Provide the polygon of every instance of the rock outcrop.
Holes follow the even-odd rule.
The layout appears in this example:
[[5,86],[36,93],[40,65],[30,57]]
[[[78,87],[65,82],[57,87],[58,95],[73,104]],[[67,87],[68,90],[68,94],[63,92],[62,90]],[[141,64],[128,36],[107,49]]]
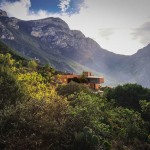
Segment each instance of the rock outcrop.
[[1,10],[0,11],[0,17],[7,17],[7,13],[5,11]]

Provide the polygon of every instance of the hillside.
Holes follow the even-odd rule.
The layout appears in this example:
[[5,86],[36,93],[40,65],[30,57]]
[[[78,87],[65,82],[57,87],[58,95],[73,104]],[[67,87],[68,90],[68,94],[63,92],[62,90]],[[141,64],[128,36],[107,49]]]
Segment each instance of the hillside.
[[0,52],[1,54],[5,54],[10,53],[14,59],[19,60],[25,60],[28,58],[26,58],[20,54],[20,53],[15,50],[14,50],[7,46],[2,42],[0,40]]
[[0,137],[0,149],[5,150],[16,149],[14,150],[35,149],[69,150],[110,150],[114,149],[117,150],[124,149],[139,150],[143,149],[147,150],[150,149],[150,135],[149,131],[150,125],[150,101],[149,97],[150,93],[150,89],[144,88],[141,86],[134,84],[130,84],[113,88],[106,88],[103,96],[92,92],[87,86],[72,82],[65,85],[56,83],[55,76],[59,77],[55,70],[46,65],[45,66],[41,66],[32,60],[26,60],[26,64],[17,54],[11,53],[13,54],[7,53],[11,50],[3,44],[3,49],[0,53],[0,130],[1,128]]
[[[69,26],[65,22],[59,18],[49,18],[38,20],[24,21],[16,18],[12,18],[8,17],[6,12],[1,11],[0,20],[0,39],[6,44],[11,47],[15,49],[25,56],[33,58],[37,58],[43,63],[49,63],[50,65],[58,70],[65,72],[73,72],[80,73],[84,70],[90,70],[95,73],[103,75],[106,79],[106,83],[109,85],[115,85],[123,83],[132,82],[138,83],[144,85],[142,86],[150,87],[150,83],[147,80],[150,73],[149,71],[150,65],[147,61],[149,58],[150,49],[149,46],[136,54],[131,56],[120,55],[113,53],[101,48],[95,41],[89,38],[85,37],[81,31],[74,30],[70,30]],[[145,57],[145,49],[147,49],[146,60]]]

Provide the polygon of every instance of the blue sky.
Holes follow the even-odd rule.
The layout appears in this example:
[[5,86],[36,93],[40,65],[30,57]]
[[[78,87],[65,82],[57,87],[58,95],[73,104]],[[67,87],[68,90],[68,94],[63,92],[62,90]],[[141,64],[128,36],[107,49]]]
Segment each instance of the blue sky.
[[[56,13],[61,12],[62,10],[59,5],[60,5],[60,3],[64,1],[65,3],[65,0],[45,0],[44,1],[42,0],[30,0],[31,4],[30,10],[36,11],[41,10],[39,9],[45,10],[49,12]],[[77,13],[79,11],[78,4],[83,2],[83,0],[66,0],[67,1],[69,2],[69,6],[67,10],[66,8],[66,12],[69,13]],[[0,3],[5,2],[13,2],[11,3],[19,1],[21,0],[0,0]]]
[[42,9],[44,9],[52,12],[56,12],[60,11],[60,10],[59,6],[58,8],[59,0],[44,0],[44,3],[43,0],[31,0],[31,4],[32,4],[30,9],[35,10],[39,11],[37,10]]
[[139,49],[145,46],[150,43],[150,10],[149,8],[150,4],[150,0],[0,0],[0,8],[6,11],[10,17],[15,17],[24,20],[33,20],[40,19],[48,17],[59,17],[65,21],[69,25],[70,29],[81,30],[86,36],[91,38],[98,42],[101,47],[115,53],[129,55],[133,54]]
[[[41,0],[31,0],[31,4],[32,4],[30,9],[35,10],[44,9],[42,10],[47,10],[47,11],[56,13],[57,12],[61,12],[61,8],[59,8],[60,0],[44,0],[44,2]],[[76,0],[71,0],[69,5],[70,5],[68,9],[67,8],[66,12],[73,12],[71,11],[75,12],[79,9],[76,8],[76,4],[79,3],[79,0],[78,1]]]

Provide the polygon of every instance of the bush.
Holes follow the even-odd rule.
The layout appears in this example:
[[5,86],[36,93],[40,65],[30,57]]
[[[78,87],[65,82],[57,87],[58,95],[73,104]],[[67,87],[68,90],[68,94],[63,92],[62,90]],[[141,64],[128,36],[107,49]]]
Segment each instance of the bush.
[[72,81],[73,82],[68,83],[70,84],[62,85],[61,87],[61,85],[57,88],[58,94],[66,96],[68,96],[72,94],[82,92],[82,91],[86,93],[91,93],[91,91],[87,86],[83,85],[77,83]]
[[1,130],[0,139],[0,143],[4,145],[6,149],[17,149],[46,149],[48,148],[57,150],[64,149],[69,145],[70,140],[68,128],[65,127],[66,123],[68,111],[68,105],[66,100],[59,97],[55,97],[57,98],[45,101],[43,101],[33,100],[33,99],[25,101],[21,103],[16,105],[16,107],[5,107],[5,109],[0,111],[0,126]]
[[75,139],[74,146],[74,150],[95,150],[97,148],[99,141],[98,136],[96,136],[94,132],[88,127],[84,127],[83,132],[77,133],[75,133]]
[[140,106],[139,101],[142,99],[147,99],[145,100],[150,101],[150,90],[141,86],[142,85],[132,84],[126,84],[122,86],[121,85],[111,89],[112,88],[109,88],[105,89],[104,94],[108,100],[115,99],[116,103],[120,106],[121,106],[134,109],[135,110],[140,110]]
[[23,99],[26,95],[25,96],[24,88],[19,83],[16,78],[15,75],[14,75],[9,71],[1,67],[0,70],[0,109],[2,109],[6,106],[10,105],[14,105],[18,102],[22,100],[23,100]]

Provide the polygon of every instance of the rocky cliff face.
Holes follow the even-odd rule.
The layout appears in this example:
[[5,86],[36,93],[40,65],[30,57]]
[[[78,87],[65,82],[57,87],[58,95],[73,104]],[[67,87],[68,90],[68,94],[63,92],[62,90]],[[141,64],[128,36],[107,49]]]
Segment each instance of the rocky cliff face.
[[17,25],[18,21],[18,19],[14,18],[10,18],[8,17],[6,12],[1,10],[0,11],[0,37],[1,39],[14,40],[15,38],[11,31],[9,30],[9,26],[10,28],[19,29],[19,26]]
[[[38,58],[43,63],[49,63],[58,70],[70,72],[81,72],[84,70],[91,70],[101,74],[105,75],[106,79],[109,79],[109,83],[136,82],[144,85],[145,86],[150,86],[150,83],[146,84],[147,83],[143,78],[147,79],[147,74],[150,75],[147,71],[150,65],[146,60],[149,59],[150,57],[148,54],[150,54],[150,47],[148,47],[147,54],[146,54],[148,58],[145,60],[143,54],[144,56],[145,51],[141,50],[136,54],[132,56],[128,56],[118,55],[103,49],[93,40],[84,36],[84,34],[80,31],[74,30],[70,30],[69,26],[65,22],[59,18],[48,18],[39,20],[27,21],[20,20],[16,18],[9,18],[6,12],[0,10],[0,39],[6,44],[17,50],[28,57],[33,58]],[[145,66],[145,70],[139,68]]]
[[4,11],[0,10],[0,16],[3,17],[7,17],[7,13]]
[[14,37],[12,33],[6,28],[4,24],[0,21],[0,38],[3,39],[14,40]]

